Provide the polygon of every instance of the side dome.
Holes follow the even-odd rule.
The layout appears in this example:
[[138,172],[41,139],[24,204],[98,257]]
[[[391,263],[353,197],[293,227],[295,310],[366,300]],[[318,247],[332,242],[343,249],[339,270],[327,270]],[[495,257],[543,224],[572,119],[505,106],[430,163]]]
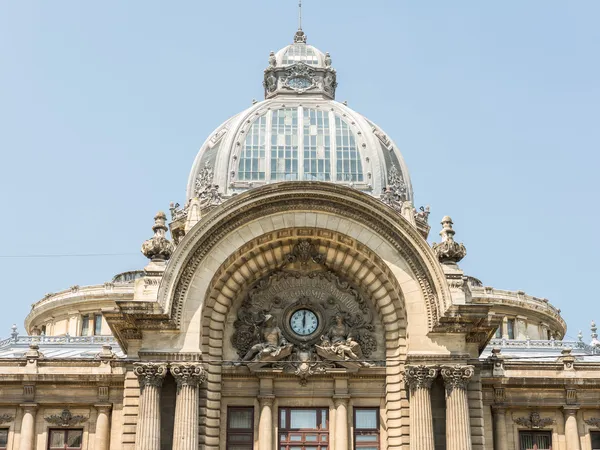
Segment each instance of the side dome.
[[298,30],[291,45],[270,54],[268,66],[264,72],[265,100],[234,116],[217,128],[202,146],[196,158],[188,181],[187,200],[205,195],[206,189],[217,190],[225,198],[265,184],[287,181],[322,181],[346,185],[378,197],[393,191],[395,200],[413,202],[413,192],[407,167],[397,146],[379,127],[346,105],[335,101],[336,71],[331,65],[331,56],[306,43],[306,36],[302,30]]

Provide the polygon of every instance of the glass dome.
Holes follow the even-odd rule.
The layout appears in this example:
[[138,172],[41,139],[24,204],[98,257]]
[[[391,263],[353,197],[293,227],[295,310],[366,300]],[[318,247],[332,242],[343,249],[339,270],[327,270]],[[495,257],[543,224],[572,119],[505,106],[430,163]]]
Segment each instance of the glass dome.
[[409,174],[398,148],[379,127],[346,105],[335,101],[336,71],[331,66],[331,57],[306,43],[306,37],[300,29],[294,38],[294,42],[277,52],[271,52],[269,63],[264,75],[265,101],[255,103],[249,108],[231,118],[215,130],[202,146],[197,156],[188,181],[187,198],[200,197],[202,189],[206,189],[207,183],[225,197],[265,184],[288,181],[320,181],[346,185],[379,197],[388,186],[393,185],[395,192],[402,192],[406,200],[412,201],[413,197]]

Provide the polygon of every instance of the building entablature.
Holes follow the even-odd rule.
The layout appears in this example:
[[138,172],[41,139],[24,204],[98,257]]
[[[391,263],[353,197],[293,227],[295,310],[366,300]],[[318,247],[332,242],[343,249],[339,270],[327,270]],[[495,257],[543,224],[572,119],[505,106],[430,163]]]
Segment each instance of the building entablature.
[[[81,316],[92,314],[101,314],[101,309],[116,306],[116,300],[124,301],[133,299],[134,283],[110,283],[99,285],[85,286],[74,286],[58,293],[48,294],[41,300],[32,305],[32,309],[25,320],[25,326],[28,333],[33,334],[59,335],[66,334],[76,336],[81,334]],[[102,334],[109,334],[108,327],[102,327]]]
[[553,338],[559,340],[566,334],[566,324],[560,313],[561,311],[549,303],[547,299],[540,298],[529,295],[522,291],[515,291],[501,290],[489,287],[470,286],[472,304],[491,305],[493,313],[503,316],[505,320],[510,319],[514,320],[514,333],[509,337],[504,329],[498,337],[524,340],[528,339],[539,340]]

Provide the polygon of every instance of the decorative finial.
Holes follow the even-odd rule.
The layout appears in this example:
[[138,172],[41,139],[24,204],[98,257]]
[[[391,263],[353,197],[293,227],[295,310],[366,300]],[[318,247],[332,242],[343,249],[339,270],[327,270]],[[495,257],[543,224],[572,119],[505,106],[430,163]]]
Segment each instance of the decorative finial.
[[455,232],[452,227],[453,223],[451,218],[449,216],[445,216],[441,223],[443,227],[440,233],[439,233],[442,238],[442,243],[434,243],[432,247],[434,252],[441,263],[457,263],[465,257],[467,252],[465,247],[461,242],[460,244],[454,241],[454,236]]
[[11,334],[12,339],[16,341],[16,340],[18,336],[17,325],[15,324],[13,324],[11,328],[12,331]]
[[592,340],[590,343],[591,346],[600,347],[600,342],[598,339],[597,328],[595,323],[592,319],[591,326],[592,335],[591,333],[592,338]]
[[155,223],[152,228],[154,232],[154,236],[142,244],[141,252],[152,261],[164,261],[169,259],[173,253],[174,247],[172,243],[165,237],[166,232],[168,229],[166,225],[166,216],[164,212],[158,212],[154,219],[155,219]]
[[581,330],[580,329],[577,336],[578,340],[578,341],[582,343],[583,341],[583,334]]
[[327,67],[331,67],[332,64],[332,60],[329,52],[326,52],[325,57],[325,66]]
[[305,34],[302,29],[302,2],[303,1],[299,0],[298,9],[299,13],[298,14],[299,19],[298,20],[298,29],[294,37],[294,43],[303,43],[305,44],[307,40]]

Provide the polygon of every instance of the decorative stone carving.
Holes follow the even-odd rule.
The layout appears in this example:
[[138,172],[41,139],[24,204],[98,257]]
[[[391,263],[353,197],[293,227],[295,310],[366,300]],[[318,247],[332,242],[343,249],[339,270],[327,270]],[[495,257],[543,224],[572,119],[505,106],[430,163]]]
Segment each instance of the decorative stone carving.
[[474,374],[474,366],[468,365],[462,366],[459,365],[455,366],[443,366],[440,371],[445,383],[447,393],[456,389],[465,390],[467,386]]
[[365,367],[372,367],[372,364],[364,360],[363,352],[360,345],[354,338],[352,330],[346,322],[345,314],[338,312],[333,318],[333,322],[325,334],[321,336],[322,344],[315,347],[318,355],[328,360],[333,360],[345,366],[348,362],[357,363]]
[[316,71],[310,66],[304,63],[297,63],[288,67],[285,71],[284,75],[281,80],[284,87],[297,93],[300,94],[317,87]]
[[306,44],[307,40],[307,37],[303,30],[300,27],[295,34],[294,39],[294,43],[301,43]]
[[197,386],[206,381],[207,374],[204,368],[198,363],[172,363],[170,366],[170,371],[177,383],[178,387],[185,385],[192,386]]
[[[303,384],[310,375],[323,372],[337,365],[356,370],[360,367],[372,367],[371,363],[363,360],[377,351],[377,341],[373,335],[373,313],[357,289],[331,272],[321,268],[313,270],[317,262],[324,262],[324,255],[318,254],[317,246],[304,239],[292,248],[286,259],[288,266],[297,270],[279,270],[259,281],[252,287],[237,313],[232,340],[233,346],[237,351],[242,361],[249,362],[248,367],[255,370],[269,364],[274,368],[297,375]],[[292,316],[299,311],[310,311],[315,328],[305,334],[298,333],[292,329]]]
[[442,231],[439,233],[442,238],[442,243],[434,243],[432,247],[434,252],[441,263],[457,263],[465,257],[467,252],[465,247],[461,242],[460,244],[454,241],[454,236],[455,232],[452,227],[453,223],[451,218],[449,216],[445,216],[441,223],[443,227]]
[[416,208],[414,214],[416,220],[426,224],[428,223],[428,219],[430,214],[430,206],[428,205],[424,207],[422,205],[417,212]]
[[179,203],[171,202],[170,205],[169,209],[171,214],[171,217],[172,221],[175,221],[186,218],[188,212],[186,208],[181,208]]
[[[378,127],[372,126],[372,130],[375,135],[382,143],[387,148],[391,150],[392,146],[391,140],[389,139],[387,135],[377,128]],[[391,166],[394,167],[396,166]]]
[[269,66],[274,68],[275,66],[276,68],[276,56],[274,51],[271,51],[269,57]]
[[0,416],[0,425],[11,422],[14,420],[14,416],[9,414],[3,414],[1,415]]
[[325,255],[319,253],[317,247],[308,240],[300,240],[297,244],[293,246],[292,252],[286,255],[286,259],[289,263],[300,262],[302,266],[307,266],[309,263],[311,261],[318,264],[323,264],[325,261]]
[[253,360],[260,363],[276,361],[290,355],[293,346],[287,342],[280,329],[275,322],[275,318],[270,314],[266,314],[260,324],[260,340],[249,349],[242,359],[242,361],[249,361]]
[[152,261],[166,261],[170,258],[174,250],[174,246],[165,236],[168,229],[166,225],[166,216],[164,212],[159,212],[155,217],[155,223],[152,228],[154,232],[154,236],[142,244],[141,251],[146,257]]
[[433,382],[437,376],[438,372],[438,368],[434,366],[417,365],[419,366],[406,366],[404,374],[404,381],[408,386],[412,394],[418,388],[430,389]]
[[380,200],[397,211],[402,213],[402,205],[407,199],[407,186],[403,179],[401,174],[395,165],[392,165],[388,174],[388,180],[386,188],[381,193]]
[[546,427],[555,423],[554,419],[548,418],[541,418],[540,414],[536,411],[532,411],[528,417],[521,417],[513,420],[518,425],[524,426],[531,429],[538,429]]
[[84,416],[80,415],[72,415],[69,409],[64,409],[60,415],[51,415],[44,418],[47,422],[53,425],[64,427],[70,427],[84,422],[88,420],[88,418]]
[[333,97],[335,97],[335,92],[338,85],[337,80],[336,82],[337,77],[336,73],[334,69],[330,69],[326,71],[326,72],[323,78],[323,89],[329,94]]
[[220,186],[213,184],[214,172],[212,167],[209,162],[206,162],[203,168],[196,177],[194,188],[194,194],[200,201],[200,207],[202,208],[210,206],[216,206],[221,204],[223,200],[218,188]]
[[327,67],[331,67],[332,64],[332,60],[329,52],[326,52],[325,57],[325,66]]
[[134,363],[134,367],[133,372],[138,378],[139,383],[142,390],[147,386],[161,387],[167,372],[167,363],[155,363],[149,362],[147,363]]
[[595,418],[585,419],[584,422],[588,425],[592,427],[599,428],[600,428],[600,418],[597,418],[593,417]]

